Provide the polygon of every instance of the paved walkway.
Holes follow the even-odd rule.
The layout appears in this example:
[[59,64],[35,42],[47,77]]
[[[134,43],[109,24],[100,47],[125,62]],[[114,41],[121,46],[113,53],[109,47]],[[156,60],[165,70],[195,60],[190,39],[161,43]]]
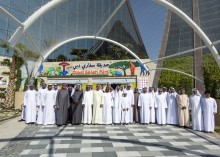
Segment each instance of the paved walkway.
[[105,126],[97,125],[99,126],[87,125],[73,126],[69,125],[64,127],[58,128],[55,126],[42,126],[36,134],[35,136],[30,138],[30,143],[20,154],[20,156],[25,157],[73,157],[122,157],[155,156],[211,156],[215,157],[220,156],[220,140],[199,132],[194,132],[190,130],[183,129],[172,126],[142,125],[136,124],[135,125],[119,126]]
[[[27,148],[31,141],[39,130],[40,130],[41,126],[37,125],[25,125],[25,123],[23,122],[17,122],[21,127],[25,127],[20,133],[21,128],[12,130],[9,129],[13,127],[8,127],[9,131],[8,129],[9,134],[6,139],[6,137],[0,138],[0,143],[5,143],[3,148],[0,149],[0,157],[15,157],[19,156],[20,153]],[[14,132],[19,135],[15,137],[10,136],[9,138],[10,132]],[[8,122],[11,123],[7,125],[9,125],[12,123]],[[1,126],[0,127],[2,130]]]
[[9,141],[7,139],[15,138],[26,126],[24,122],[19,123],[18,120],[20,120],[20,116],[9,120],[4,121],[0,123],[0,140],[1,138],[0,145],[0,149],[4,147]]

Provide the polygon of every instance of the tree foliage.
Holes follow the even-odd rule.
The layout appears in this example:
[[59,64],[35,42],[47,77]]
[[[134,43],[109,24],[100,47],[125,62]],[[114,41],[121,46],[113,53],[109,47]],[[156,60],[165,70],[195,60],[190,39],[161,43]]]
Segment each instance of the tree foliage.
[[204,79],[206,90],[210,90],[213,97],[219,99],[220,97],[220,69],[217,64],[215,60],[212,55],[213,54],[207,54],[203,56],[203,61],[204,75]]
[[67,61],[67,57],[66,56],[61,54],[62,55],[57,56],[56,61],[60,62],[65,61]]
[[70,53],[70,54],[75,56],[76,57],[72,59],[73,61],[76,60],[82,60],[85,55],[88,51],[88,49],[82,48],[73,48]]
[[10,60],[11,59],[6,59],[8,58],[4,59],[1,63],[1,65],[6,66],[10,66],[11,65]]
[[[204,81],[206,90],[210,90],[213,97],[216,98],[220,98],[220,69],[212,55],[213,54],[205,54],[204,53],[203,58],[203,59]],[[172,86],[178,89],[182,87],[184,87],[189,95],[190,93],[191,95],[191,88],[192,90],[194,84],[193,79],[187,76],[170,71],[162,70],[159,83],[159,87],[166,86],[166,87],[170,87]],[[163,67],[182,71],[187,73],[193,75],[193,57],[191,56],[187,56],[189,57],[173,58],[164,60]]]
[[[110,51],[110,53],[113,59],[114,58],[115,60],[119,59],[123,59],[121,58],[126,59],[131,59],[135,58],[124,49],[114,44],[112,44],[110,43],[108,47],[108,48]],[[132,49],[133,47],[133,45],[128,43],[126,44],[124,44],[127,48]]]
[[36,52],[32,51],[28,48],[26,47],[27,46],[21,43],[17,43],[19,44],[16,44],[16,48],[19,50],[20,50],[24,57],[28,60],[34,60],[39,58],[40,56],[40,54]]
[[[161,87],[165,86],[166,87],[173,87],[177,89],[178,91],[180,88],[184,88],[186,89],[186,93],[191,94],[191,91],[193,87],[193,78],[191,78],[185,75],[178,73],[170,71],[164,70],[162,70],[158,86]],[[189,57],[173,58],[164,60],[163,64],[163,68],[167,68],[181,71],[193,75],[193,57],[191,56],[187,56]]]
[[[15,91],[20,89],[21,84],[22,80],[21,75],[21,71],[20,69],[24,62],[20,55],[17,51],[21,52],[26,59],[37,59],[39,56],[39,54],[31,51],[23,44],[21,43],[19,43],[15,45],[15,49],[11,50],[13,51],[12,60],[10,66],[9,82],[8,84],[7,91],[5,95],[6,98],[5,103],[5,108],[12,108],[14,107],[15,97]],[[6,42],[2,41],[0,45],[0,47],[4,48],[8,53],[10,50],[9,44]]]

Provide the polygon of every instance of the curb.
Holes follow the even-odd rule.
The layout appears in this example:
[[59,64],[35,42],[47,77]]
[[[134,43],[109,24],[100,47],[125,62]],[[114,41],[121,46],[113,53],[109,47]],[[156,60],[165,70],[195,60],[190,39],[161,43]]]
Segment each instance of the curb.
[[15,118],[21,115],[15,115],[11,117],[10,117],[0,120],[0,124],[5,121]]

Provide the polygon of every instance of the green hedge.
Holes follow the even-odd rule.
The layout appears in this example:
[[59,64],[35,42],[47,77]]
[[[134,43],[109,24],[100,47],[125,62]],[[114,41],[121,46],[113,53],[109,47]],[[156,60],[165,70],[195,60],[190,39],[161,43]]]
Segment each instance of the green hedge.
[[[210,90],[212,92],[212,96],[215,98],[220,98],[220,69],[217,64],[212,55],[213,54],[204,54],[203,57],[204,80],[206,90]],[[159,82],[159,87],[163,87],[164,86],[169,87],[173,87],[177,89],[177,91],[182,87],[186,89],[187,94],[191,94],[191,90],[194,86],[194,82],[193,79],[187,76],[170,71],[162,70]],[[193,75],[193,57],[191,56],[186,56],[188,57],[173,58],[164,60],[163,64],[163,68],[168,68],[182,71],[187,73]]]
[[212,54],[207,54],[203,56],[204,74],[204,80],[206,88],[206,89],[211,91],[213,97],[219,99],[220,99],[220,69],[217,64]]
[[[191,94],[191,91],[193,87],[193,78],[187,76],[182,74],[166,70],[162,70],[160,78],[158,87],[162,87],[164,86],[169,88],[170,87],[174,87],[177,91],[181,88],[185,88],[187,94]],[[181,71],[185,72],[189,74],[193,75],[193,57],[189,56],[188,57],[174,58],[172,58],[164,60],[163,64],[163,68],[167,68]]]
[[0,88],[0,91],[5,91],[7,89],[5,88]]

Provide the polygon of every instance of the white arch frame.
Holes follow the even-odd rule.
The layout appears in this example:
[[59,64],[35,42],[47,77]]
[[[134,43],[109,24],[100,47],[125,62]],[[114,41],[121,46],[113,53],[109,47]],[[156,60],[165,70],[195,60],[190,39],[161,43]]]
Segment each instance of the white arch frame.
[[[66,40],[59,43],[55,46],[50,49],[44,56],[43,61],[40,61],[40,62],[35,70],[34,75],[34,77],[36,77],[37,71],[40,66],[45,59],[53,52],[60,47],[65,44],[73,41],[85,39],[93,39],[105,41],[109,42],[118,46],[122,48],[132,55],[135,58],[141,63],[143,64],[142,60],[132,51],[125,46],[120,43],[110,39],[102,37],[94,36],[81,36],[77,37],[74,37]],[[145,70],[147,71],[148,70],[145,66]]]
[[[208,37],[207,36],[195,22],[182,11],[174,5],[170,3],[165,0],[151,0],[161,5],[170,10],[176,14],[182,19],[192,28],[193,28],[200,37],[205,43],[213,55],[219,67],[220,67],[220,56],[217,51],[215,47]],[[53,8],[66,1],[67,0],[52,0],[43,6],[29,17],[23,24],[23,27],[19,27],[10,39],[9,42],[12,47],[14,47],[14,46],[20,38],[31,25],[40,17],[49,11]]]

